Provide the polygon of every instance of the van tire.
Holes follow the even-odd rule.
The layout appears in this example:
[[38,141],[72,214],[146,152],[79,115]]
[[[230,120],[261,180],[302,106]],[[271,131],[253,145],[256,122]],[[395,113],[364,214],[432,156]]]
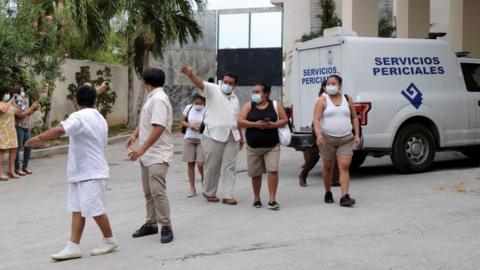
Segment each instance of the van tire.
[[367,156],[367,152],[362,150],[355,150],[353,154],[352,160],[350,166],[350,171],[354,171],[358,169],[363,163],[365,160]]
[[432,165],[435,155],[435,140],[430,130],[422,125],[414,123],[415,124],[409,124],[405,126],[398,132],[393,144],[392,149],[391,159],[396,170],[401,173],[415,173],[425,171]]

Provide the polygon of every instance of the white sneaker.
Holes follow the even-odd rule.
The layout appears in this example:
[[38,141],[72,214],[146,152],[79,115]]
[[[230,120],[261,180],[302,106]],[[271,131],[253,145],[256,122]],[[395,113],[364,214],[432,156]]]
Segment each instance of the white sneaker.
[[115,238],[113,237],[109,238],[104,238],[102,243],[101,243],[99,247],[96,248],[91,251],[91,255],[93,256],[106,254],[114,251],[118,246],[118,244]]
[[51,255],[51,259],[59,261],[62,260],[66,260],[78,258],[82,257],[81,249],[80,249],[79,245],[70,241],[69,241],[64,249],[58,253],[54,254]]

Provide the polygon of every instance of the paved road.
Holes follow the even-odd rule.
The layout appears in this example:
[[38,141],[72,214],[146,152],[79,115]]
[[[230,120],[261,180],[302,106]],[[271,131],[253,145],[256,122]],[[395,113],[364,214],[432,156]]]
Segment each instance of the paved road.
[[335,205],[323,204],[323,188],[320,182],[321,166],[314,169],[307,188],[300,188],[296,178],[301,161],[301,154],[290,149],[282,149],[281,176],[278,199],[282,209],[277,212],[252,208],[250,184],[246,174],[245,152],[239,156],[236,195],[240,205],[235,206],[207,203],[200,197],[186,198],[187,186],[184,164],[180,161],[181,139],[177,138],[176,154],[168,176],[168,190],[171,202],[175,241],[167,245],[159,244],[159,235],[135,239],[129,236],[144,222],[144,202],[140,185],[138,164],[127,160],[122,144],[110,145],[106,151],[111,168],[108,197],[109,213],[115,233],[122,247],[115,253],[98,257],[88,256],[89,251],[96,246],[101,236],[93,221],[88,220],[81,246],[85,254],[83,258],[71,261],[56,263],[49,259],[50,254],[63,248],[69,236],[69,214],[65,211],[66,188],[67,184],[64,179],[66,155],[59,155],[33,161],[34,175],[0,184],[0,269],[370,269],[478,269],[480,265],[480,169],[457,154],[443,154],[431,172],[413,175],[399,175],[394,173],[388,158],[368,159],[358,173],[354,174],[351,189],[352,196],[357,199],[357,206],[350,209],[338,207],[339,189],[334,189]]

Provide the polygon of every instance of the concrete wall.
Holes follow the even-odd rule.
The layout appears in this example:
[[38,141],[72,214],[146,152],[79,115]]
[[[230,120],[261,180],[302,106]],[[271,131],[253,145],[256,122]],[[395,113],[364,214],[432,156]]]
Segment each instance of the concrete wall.
[[[117,99],[112,112],[108,117],[107,121],[111,124],[123,123],[127,121],[127,98],[128,86],[127,67],[123,66],[98,63],[90,61],[68,59],[62,67],[64,77],[64,81],[56,81],[55,90],[53,93],[51,103],[52,103],[51,120],[55,120],[59,121],[63,120],[65,115],[75,111],[73,104],[66,98],[68,94],[67,88],[69,84],[74,83],[76,84],[75,77],[75,73],[80,71],[80,66],[89,66],[92,79],[95,79],[97,70],[101,69],[103,70],[106,66],[110,68],[112,74],[111,81],[113,85],[113,89],[111,90],[117,92]],[[140,82],[138,78],[134,75],[135,92],[138,93]]]

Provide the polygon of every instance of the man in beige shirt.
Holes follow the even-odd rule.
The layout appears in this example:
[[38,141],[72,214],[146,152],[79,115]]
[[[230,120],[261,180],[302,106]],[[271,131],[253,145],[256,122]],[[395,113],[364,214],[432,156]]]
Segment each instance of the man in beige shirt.
[[204,179],[203,186],[204,190],[203,194],[209,202],[218,202],[219,200],[216,195],[220,177],[222,176],[223,193],[224,197],[222,201],[224,204],[234,205],[238,203],[233,197],[236,174],[236,158],[238,151],[243,147],[243,135],[237,125],[237,120],[240,108],[238,99],[233,92],[237,82],[236,76],[232,74],[224,75],[222,87],[212,83],[205,82],[193,73],[190,67],[183,65],[180,71],[189,78],[194,85],[200,89],[200,94],[206,98],[206,111],[204,119],[205,129],[203,135],[202,141],[205,157]]
[[[135,238],[158,233],[158,224],[161,224],[161,243],[167,243],[173,241],[173,232],[171,228],[170,213],[169,203],[166,191],[166,177],[170,161],[173,155],[173,145],[171,131],[173,117],[171,104],[168,97],[162,88],[165,81],[165,75],[162,70],[155,68],[151,68],[144,71],[143,77],[148,94],[142,110],[139,126],[132,136],[128,140],[126,145],[129,150],[129,156],[131,160],[135,160],[140,159],[142,182],[146,200],[146,208],[147,212],[146,223],[131,236]],[[139,148],[134,150],[130,148],[137,139],[139,140]]]

